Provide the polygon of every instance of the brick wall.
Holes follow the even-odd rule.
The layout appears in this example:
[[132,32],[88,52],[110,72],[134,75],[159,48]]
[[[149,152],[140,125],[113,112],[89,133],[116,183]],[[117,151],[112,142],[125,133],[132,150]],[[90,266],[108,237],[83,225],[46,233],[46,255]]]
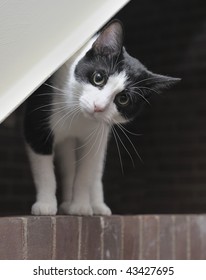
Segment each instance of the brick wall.
[[[95,260],[102,259],[108,260],[133,259],[149,260],[162,259],[206,259],[206,233],[205,229],[206,219],[205,215],[175,215],[171,216],[167,215],[146,215],[144,216],[123,216],[101,217],[67,217],[63,216],[49,217],[20,217],[0,218],[0,259],[76,259]],[[15,231],[15,239],[10,233]]]
[[[198,0],[170,0],[166,1],[162,0],[133,0],[116,16],[124,22],[126,34],[126,46],[129,52],[136,56],[152,70],[161,73],[181,77],[182,81],[179,85],[162,96],[155,96],[151,103],[143,113],[134,123],[128,126],[129,130],[143,135],[139,136],[128,135],[141,156],[143,163],[139,160],[125,136],[122,134],[123,139],[134,159],[135,165],[134,169],[129,157],[123,148],[121,148],[124,170],[124,175],[121,170],[115,140],[111,138],[108,153],[108,157],[104,179],[105,185],[106,199],[114,213],[130,214],[135,213],[197,213],[206,211],[206,124],[206,81],[205,77],[206,71],[206,2]],[[27,158],[25,154],[21,129],[23,105],[0,126],[0,214],[8,214],[29,213],[30,206],[34,198],[34,190]]]
[[[97,260],[102,259],[106,260],[135,259],[147,260],[188,259],[206,259],[206,233],[205,229],[206,219],[205,215],[172,215],[174,216],[165,215],[156,216],[149,215],[143,216],[127,216],[97,217],[67,217],[63,216],[49,217],[20,217],[0,218],[0,259],[62,259],[72,259]],[[10,233],[15,231],[15,239]]]

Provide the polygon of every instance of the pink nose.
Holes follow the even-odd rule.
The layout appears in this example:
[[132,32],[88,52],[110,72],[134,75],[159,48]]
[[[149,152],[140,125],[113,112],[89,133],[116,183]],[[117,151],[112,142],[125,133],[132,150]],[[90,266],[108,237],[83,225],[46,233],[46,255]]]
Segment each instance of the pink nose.
[[103,112],[104,110],[105,109],[95,104],[94,105],[94,112]]

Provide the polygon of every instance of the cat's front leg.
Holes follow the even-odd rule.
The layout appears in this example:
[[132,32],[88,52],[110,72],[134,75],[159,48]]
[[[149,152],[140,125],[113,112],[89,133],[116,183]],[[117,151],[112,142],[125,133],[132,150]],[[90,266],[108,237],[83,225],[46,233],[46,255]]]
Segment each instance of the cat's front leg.
[[27,147],[28,155],[30,160],[32,172],[37,193],[36,198],[36,202],[33,204],[31,213],[34,215],[55,215],[57,212],[57,202],[55,193],[56,191],[56,181],[54,172],[53,161],[53,155],[43,155],[36,153],[28,146]]
[[69,206],[68,210],[68,214],[73,215],[84,215],[89,216],[93,215],[93,210],[91,206],[90,199],[90,194],[91,178],[90,174],[91,172],[89,169],[89,165],[91,168],[90,162],[88,159],[84,159],[79,163],[75,181],[74,183],[73,192],[73,198],[71,203]]
[[95,142],[92,141],[86,145],[83,144],[81,149],[79,151],[77,163],[78,165],[73,190],[73,199],[71,204],[69,208],[69,214],[78,215],[91,215],[95,214],[100,215],[110,215],[111,212],[104,202],[103,197],[102,183],[101,182],[103,172],[104,162],[107,144],[107,138],[108,134],[105,128],[105,134],[103,135],[99,133],[99,137],[96,138]]
[[57,150],[57,156],[60,169],[62,188],[62,199],[63,199],[59,209],[59,213],[62,214],[68,214],[70,205],[72,200],[72,195],[74,180],[76,168],[76,139],[74,138],[68,138],[63,142],[58,145]]
[[94,215],[99,215],[110,216],[112,213],[109,207],[106,205],[104,201],[103,186],[101,179],[102,178],[97,178],[97,181],[92,185],[91,192],[91,203]]

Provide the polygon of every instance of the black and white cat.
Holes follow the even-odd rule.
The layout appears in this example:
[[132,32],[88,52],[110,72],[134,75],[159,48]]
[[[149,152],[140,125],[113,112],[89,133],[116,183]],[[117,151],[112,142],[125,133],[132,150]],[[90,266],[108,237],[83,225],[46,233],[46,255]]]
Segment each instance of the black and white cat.
[[73,56],[45,83],[28,99],[25,117],[24,127],[28,153],[38,198],[32,207],[32,215],[53,215],[57,213],[56,184],[53,161],[54,154],[56,150],[61,159],[60,164],[63,188],[63,201],[60,207],[61,213],[75,215],[110,215],[111,211],[104,201],[102,180],[108,137],[111,127],[116,123],[125,123],[132,120],[139,112],[143,105],[152,94],[178,81],[178,79],[152,73],[136,59],[130,56],[123,46],[123,30],[120,21],[114,20],[107,25],[99,34],[95,36]]

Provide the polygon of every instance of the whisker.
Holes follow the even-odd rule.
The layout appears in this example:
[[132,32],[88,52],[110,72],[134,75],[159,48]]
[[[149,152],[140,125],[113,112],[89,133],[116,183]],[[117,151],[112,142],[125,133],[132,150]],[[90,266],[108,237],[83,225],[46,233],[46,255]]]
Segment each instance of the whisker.
[[34,112],[43,108],[49,107],[62,104],[65,104],[65,102],[58,102],[56,103],[52,103],[44,105],[41,106],[36,108],[30,112],[30,114]]
[[[132,92],[138,95],[146,102],[151,106],[151,103],[142,95],[144,94],[140,94],[138,91],[130,90]],[[138,87],[138,89],[139,89],[139,88]]]
[[116,132],[117,136],[120,142],[124,148],[125,150],[128,154],[132,162],[133,166],[134,168],[135,166],[134,161],[130,153],[121,139],[118,133],[117,134],[117,130]]
[[[76,110],[76,113],[75,111],[72,117],[69,125],[69,130],[70,130],[72,123],[75,117],[79,115],[80,111],[81,111],[80,108],[76,108],[79,110]],[[64,123],[66,121],[65,119]],[[69,118],[68,116],[67,119]]]
[[51,96],[55,95],[58,96],[67,96],[69,95],[65,93],[55,92],[51,91],[53,92],[50,92],[46,93],[48,92],[42,93],[41,93],[35,96],[36,97]]
[[53,108],[49,111],[56,112],[54,111],[59,111],[61,109],[69,109],[74,108],[75,105],[78,105],[78,103],[74,105],[72,104],[68,104],[64,106],[55,108]]
[[97,155],[101,146],[103,139],[105,127],[103,123],[101,123],[101,128],[103,129],[100,129],[102,132],[98,147],[96,152],[95,153],[95,157]]
[[[65,107],[60,107],[60,108],[53,110],[55,109],[48,110],[46,111],[51,112],[51,113],[52,114],[47,117],[43,119],[48,120],[49,120],[56,115],[61,113],[65,111],[68,111],[68,107],[66,106],[67,107],[63,106]],[[57,111],[54,113],[52,112]]]
[[121,125],[120,127],[118,123],[117,125],[122,132],[125,136],[131,145],[135,152],[138,157],[143,164],[143,161],[136,149],[132,141],[131,140],[122,128]]
[[[133,86],[131,88],[135,90],[136,89],[137,90],[139,90],[144,89],[153,91],[157,94],[159,95],[160,93],[152,88],[146,87],[141,87],[143,86],[138,87],[137,85],[137,87]],[[136,92],[137,91],[135,91],[135,92]],[[141,90],[141,92],[142,92],[142,91]]]
[[46,139],[45,143],[47,142],[49,138],[52,134],[54,131],[54,130],[59,123],[65,119],[65,117],[68,118],[70,118],[68,117],[75,113],[77,109],[80,109],[77,107],[76,106],[73,110],[68,112],[58,120],[55,124],[51,129],[51,130]]
[[[70,102],[62,102],[64,101],[61,102],[51,103],[44,105],[41,106],[36,108],[29,113],[31,114],[39,110],[46,112],[51,112],[55,111],[59,110],[58,111],[64,108],[67,109],[73,108],[74,106],[80,104],[77,102],[72,102],[74,103]],[[61,107],[56,108],[52,108],[54,106],[58,105],[62,105],[62,104],[66,105]],[[46,110],[40,110],[45,108],[49,107],[50,107],[50,109]]]
[[84,159],[84,158],[88,156],[93,149],[96,144],[97,141],[99,136],[100,130],[98,125],[98,131],[94,134],[96,135],[97,134],[96,138],[94,142],[90,148],[88,152],[79,159],[75,162],[78,163]]
[[[63,124],[62,122],[61,128],[63,126],[68,119],[69,118],[72,116],[72,121],[73,119],[73,117],[81,110],[77,107],[75,108],[71,111],[68,112],[68,114],[66,114],[62,120]],[[69,128],[70,130],[70,126],[69,124]],[[70,123],[71,125],[71,120]],[[64,118],[64,122],[63,120]]]
[[121,126],[122,130],[123,129],[128,133],[135,136],[142,136],[142,134],[137,134],[132,132],[127,129],[120,123],[115,122],[115,124],[119,124],[117,125]]
[[66,94],[66,92],[59,88],[50,84],[46,83],[44,83],[45,85],[60,92],[64,94]]
[[115,140],[118,153],[119,157],[120,163],[122,174],[124,174],[124,172],[122,160],[121,154],[117,138],[115,134],[116,131],[115,131],[113,126],[111,126],[111,129]]
[[145,81],[152,80],[157,80],[157,78],[155,77],[149,77],[151,78],[147,78],[136,82],[130,85],[133,86],[134,86],[141,83]]
[[83,147],[87,146],[88,143],[90,143],[94,136],[98,128],[97,126],[85,139],[86,140],[87,140],[83,145],[79,146],[73,150],[76,150],[74,151],[82,149]]
[[147,87],[137,87],[140,89],[146,89],[154,92],[159,95],[160,93],[157,91],[151,88]]

